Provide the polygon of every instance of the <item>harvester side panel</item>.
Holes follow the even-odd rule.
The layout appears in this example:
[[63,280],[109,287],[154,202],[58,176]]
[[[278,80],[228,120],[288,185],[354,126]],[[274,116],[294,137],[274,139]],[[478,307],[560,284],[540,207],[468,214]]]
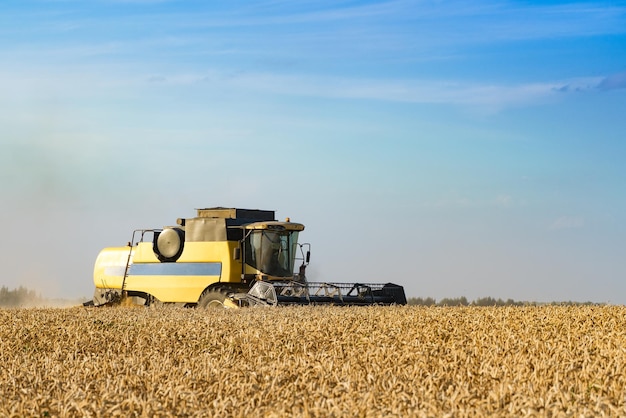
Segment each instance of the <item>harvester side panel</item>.
[[134,249],[133,260],[137,260],[139,262],[143,262],[158,263],[160,262],[156,255],[154,251],[152,242],[142,242],[136,245]]
[[94,269],[94,283],[97,289],[107,289],[114,288],[121,289],[123,278],[130,249],[130,247],[110,247],[102,250],[97,257]]
[[[110,248],[103,250],[97,258],[94,270],[94,283],[97,289],[115,289],[120,290],[124,282],[124,290],[131,292],[143,292],[153,296],[162,302],[196,303],[204,290],[209,286],[220,281],[239,285],[241,281],[241,263],[232,259],[233,250],[239,243],[228,241],[220,242],[186,242],[182,255],[176,262],[159,262],[153,251],[152,242],[141,242],[133,248],[133,254],[125,281],[124,275],[130,247]],[[222,260],[229,261],[224,264]]]
[[208,263],[136,263],[130,266],[129,274],[126,280],[126,290],[146,292],[163,302],[174,302],[195,303],[204,289],[208,286],[219,281],[222,267],[221,263],[216,262]]
[[226,225],[226,220],[222,218],[195,218],[191,219],[187,219],[185,223],[185,232],[186,242],[204,242],[208,241],[215,242],[227,240]]

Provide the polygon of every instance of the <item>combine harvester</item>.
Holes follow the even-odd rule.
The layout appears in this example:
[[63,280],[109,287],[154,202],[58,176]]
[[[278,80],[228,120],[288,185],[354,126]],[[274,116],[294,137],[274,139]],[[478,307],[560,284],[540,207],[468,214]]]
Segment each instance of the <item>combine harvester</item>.
[[[274,211],[215,207],[198,210],[195,218],[177,220],[177,226],[169,226],[162,229],[143,229],[134,231],[130,242],[124,247],[104,248],[97,257],[94,270],[94,282],[96,287],[92,301],[86,302],[84,306],[101,306],[119,303],[123,300],[142,305],[169,304],[199,308],[323,304],[348,305],[407,304],[403,287],[395,284],[331,283],[307,282],[305,272],[310,259],[310,244],[298,244],[298,236],[304,225],[287,221],[276,222]],[[294,273],[295,260],[301,261],[298,272]]]

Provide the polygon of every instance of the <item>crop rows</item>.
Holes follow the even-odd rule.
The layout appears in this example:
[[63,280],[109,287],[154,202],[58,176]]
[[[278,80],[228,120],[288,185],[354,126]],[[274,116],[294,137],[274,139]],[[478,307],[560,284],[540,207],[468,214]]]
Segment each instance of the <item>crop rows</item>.
[[353,307],[295,307],[205,311],[177,308],[134,308],[0,309],[0,416],[107,416],[264,416],[434,416],[626,416],[626,307],[570,307],[548,306],[544,307]]

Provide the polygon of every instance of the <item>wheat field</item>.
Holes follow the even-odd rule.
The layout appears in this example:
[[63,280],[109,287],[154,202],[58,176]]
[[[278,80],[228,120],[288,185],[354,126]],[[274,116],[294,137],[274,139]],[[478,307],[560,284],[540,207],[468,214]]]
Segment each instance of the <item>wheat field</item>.
[[532,416],[567,417],[626,416],[626,308],[613,306],[473,307],[296,307],[206,311],[178,308],[134,308],[0,309],[0,417],[76,416],[81,417],[140,416],[277,417],[281,416],[358,417],[397,416],[401,417]]

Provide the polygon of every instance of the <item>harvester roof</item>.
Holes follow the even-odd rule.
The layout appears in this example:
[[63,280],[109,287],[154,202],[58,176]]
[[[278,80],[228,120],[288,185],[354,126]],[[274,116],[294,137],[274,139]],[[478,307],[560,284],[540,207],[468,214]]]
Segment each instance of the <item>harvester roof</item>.
[[297,223],[288,222],[268,221],[261,221],[263,222],[258,222],[247,224],[243,226],[244,229],[255,230],[277,230],[281,231],[285,230],[292,231],[301,231],[305,228],[303,224]]

